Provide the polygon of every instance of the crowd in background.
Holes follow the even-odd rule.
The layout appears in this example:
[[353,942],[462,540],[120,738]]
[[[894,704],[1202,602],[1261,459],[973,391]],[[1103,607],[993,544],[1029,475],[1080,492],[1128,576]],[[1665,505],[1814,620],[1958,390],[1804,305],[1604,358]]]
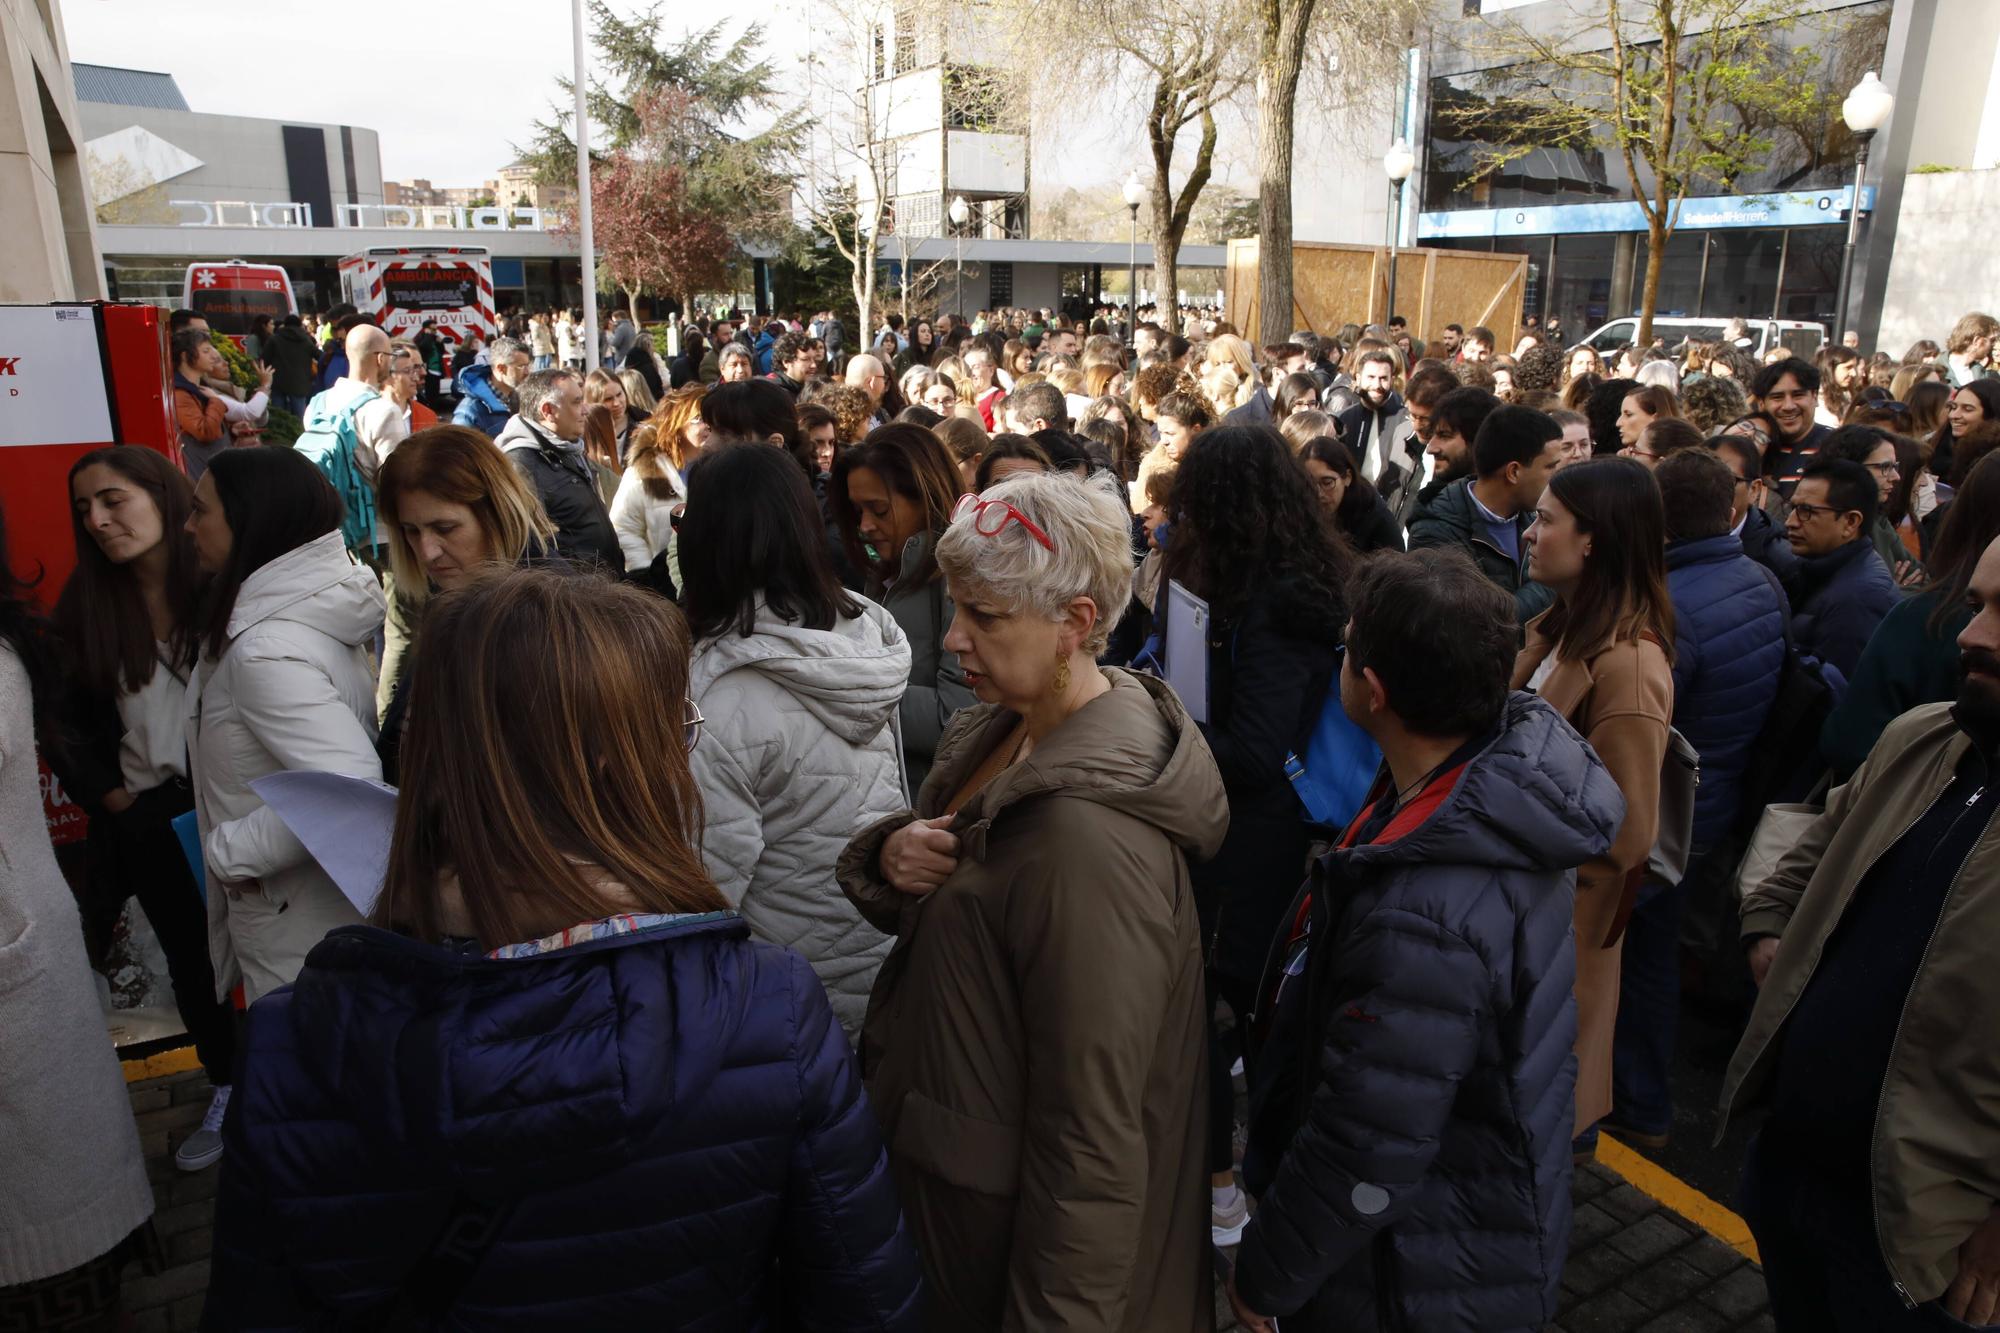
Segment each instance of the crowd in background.
[[[493,338],[395,340],[353,310],[258,331],[259,391],[237,396],[198,317],[170,321],[181,459],[127,446],[88,453],[69,474],[78,566],[44,622],[19,586],[1,596],[0,968],[11,1084],[0,1157],[21,1182],[0,1225],[0,1314],[56,1294],[113,1309],[119,1268],[145,1250],[151,1194],[87,972],[110,920],[135,896],[166,948],[176,1001],[216,1093],[177,1165],[222,1168],[207,1326],[756,1326],[1207,1329],[1217,1268],[1245,1328],[1540,1329],[1555,1315],[1575,1169],[1605,1132],[1656,1150],[1676,1126],[1671,1069],[1685,978],[1744,1026],[1723,1109],[1768,1108],[1743,1184],[1779,1327],[1879,1329],[1993,1321],[2000,1290],[1998,1050],[1978,1039],[2000,1008],[1983,929],[2000,907],[2000,752],[2000,323],[1976,313],[1897,360],[1830,345],[1804,357],[1735,326],[1713,342],[1600,350],[1452,325],[1421,341],[1398,319],[1259,346],[1209,311],[1098,310],[1085,320],[1018,308],[885,321],[852,342],[841,318],[702,315],[677,325],[670,357],[622,311],[588,352],[572,312],[509,315]],[[380,897],[358,905],[260,793],[288,769],[391,782],[399,791]],[[36,744],[92,821],[81,914],[27,802]],[[1374,775],[1339,819],[1315,818],[1307,781],[1325,736]],[[272,403],[302,419],[291,447],[253,447]],[[1769,807],[1816,808],[1766,862]]]

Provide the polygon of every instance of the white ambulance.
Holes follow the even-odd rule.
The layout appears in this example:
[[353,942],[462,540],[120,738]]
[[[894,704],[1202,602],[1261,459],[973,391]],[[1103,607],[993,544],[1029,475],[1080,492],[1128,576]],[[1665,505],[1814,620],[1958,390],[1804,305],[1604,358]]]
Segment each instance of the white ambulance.
[[375,247],[341,260],[338,265],[344,297],[394,338],[413,338],[426,320],[435,320],[438,335],[456,344],[472,331],[489,340],[497,331],[490,253],[485,247]]

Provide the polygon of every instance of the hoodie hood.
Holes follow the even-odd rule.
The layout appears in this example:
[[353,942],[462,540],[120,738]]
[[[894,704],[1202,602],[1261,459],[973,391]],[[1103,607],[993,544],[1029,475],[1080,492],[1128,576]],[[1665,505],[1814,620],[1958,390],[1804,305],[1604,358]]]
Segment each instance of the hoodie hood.
[[908,682],[912,651],[903,630],[886,610],[864,599],[862,616],[841,620],[828,630],[812,630],[778,619],[759,597],[752,634],[746,637],[732,630],[698,644],[690,668],[690,692],[698,701],[721,678],[737,670],[756,671],[776,683],[830,731],[852,746],[862,746],[873,740],[892,721]]
[[282,555],[250,573],[238,590],[227,631],[231,639],[266,621],[287,621],[307,626],[352,647],[370,643],[386,616],[386,601],[374,574],[349,556],[342,533],[336,530]]
[[[742,1002],[730,1009],[716,1004],[710,971],[748,932],[735,913],[717,913],[526,958],[495,960],[360,925],[336,930],[314,948],[290,995],[293,1037],[360,1125],[377,1125],[398,1150],[468,1187],[540,1188],[628,1163],[635,1145],[721,1078],[733,1031],[751,1019],[748,990],[729,992]],[[685,1018],[690,1009],[704,1014],[697,1026]]]
[[[1152,824],[1196,861],[1209,860],[1220,848],[1228,827],[1228,799],[1214,757],[1176,694],[1162,680],[1113,668],[1101,669],[1113,688],[1074,713],[1023,761],[1004,772],[962,808],[953,827],[971,858],[983,861],[986,834],[995,818],[1011,805],[1051,793],[1091,801]],[[1000,704],[987,704],[963,711],[968,720],[938,751],[928,788],[939,784],[954,793],[1005,732],[1016,724],[1017,715]]]
[[472,397],[489,411],[511,413],[513,409],[493,386],[491,378],[491,366],[474,363],[458,373],[456,381],[460,394]]
[[1576,867],[1605,854],[1624,819],[1625,802],[1613,778],[1576,730],[1550,706],[1530,693],[1510,694],[1498,733],[1469,763],[1448,797],[1422,825],[1398,841],[1346,849],[1333,854],[1367,864],[1481,865],[1543,872]]

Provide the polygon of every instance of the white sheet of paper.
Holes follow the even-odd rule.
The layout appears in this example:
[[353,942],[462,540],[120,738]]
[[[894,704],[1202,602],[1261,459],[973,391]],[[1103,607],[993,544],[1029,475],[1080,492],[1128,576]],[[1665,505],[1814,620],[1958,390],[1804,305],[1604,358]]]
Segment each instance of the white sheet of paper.
[[371,913],[385,881],[396,809],[397,789],[382,782],[347,775],[313,771],[285,771],[252,780],[249,785],[296,835],[337,886],[364,917]]
[[1167,683],[1174,689],[1193,720],[1203,724],[1209,720],[1208,647],[1209,608],[1206,602],[1193,594],[1177,581],[1169,581],[1166,595],[1169,601],[1164,644]]

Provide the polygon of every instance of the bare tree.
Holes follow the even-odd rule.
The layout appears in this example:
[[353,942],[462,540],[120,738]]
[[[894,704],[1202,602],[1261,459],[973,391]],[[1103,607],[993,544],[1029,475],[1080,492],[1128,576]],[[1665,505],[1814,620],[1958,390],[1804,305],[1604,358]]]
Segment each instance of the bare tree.
[[1256,86],[1257,120],[1259,340],[1282,342],[1294,328],[1292,183],[1296,120],[1302,93],[1331,122],[1358,110],[1379,110],[1395,101],[1403,57],[1429,18],[1427,0],[1233,0],[1224,6],[1225,22],[1240,12],[1240,22],[1257,33]]
[[1573,9],[1573,23],[1496,22],[1492,30],[1506,67],[1485,78],[1481,97],[1460,110],[1444,134],[1484,142],[1474,179],[1489,178],[1520,157],[1549,148],[1615,156],[1647,224],[1648,249],[1637,341],[1649,344],[1666,251],[1685,198],[1702,182],[1729,189],[1772,154],[1775,128],[1823,118],[1814,54],[1806,44],[1790,48],[1778,42],[1778,25],[1797,18],[1790,0],[1596,0],[1588,9]]
[[1062,51],[1073,86],[1091,88],[1124,106],[1139,101],[1150,167],[1146,231],[1155,248],[1153,287],[1159,298],[1158,319],[1168,329],[1177,327],[1178,254],[1196,207],[1214,172],[1218,137],[1217,114],[1248,85],[1252,65],[1232,24],[1220,22],[1214,9],[1187,0],[1007,0],[991,53],[1021,114],[1027,118],[1075,115],[1072,98],[1048,99],[1044,75],[1048,51]]

